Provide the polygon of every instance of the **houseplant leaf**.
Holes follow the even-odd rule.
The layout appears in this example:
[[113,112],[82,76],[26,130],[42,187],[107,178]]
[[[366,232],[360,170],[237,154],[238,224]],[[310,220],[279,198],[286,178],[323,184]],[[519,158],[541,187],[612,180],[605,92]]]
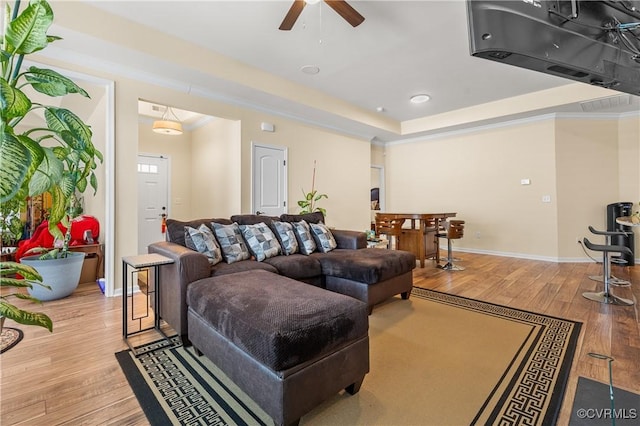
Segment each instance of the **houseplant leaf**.
[[[72,148],[80,150],[85,149],[90,155],[94,155],[95,150],[91,142],[92,133],[89,127],[76,115],[67,109],[54,107],[47,107],[45,110],[45,117],[48,127],[53,131],[61,135]],[[65,130],[69,131],[71,134],[62,135]]]
[[5,37],[7,44],[4,49],[11,53],[22,54],[29,54],[42,49],[46,47],[49,41],[46,32],[53,21],[53,13],[49,5],[45,1],[37,0],[32,0],[29,5],[22,13],[8,24]]
[[9,122],[12,118],[21,117],[27,114],[30,109],[32,104],[28,97],[20,90],[11,86],[4,78],[0,78],[0,115],[5,122]]
[[42,313],[24,311],[8,303],[4,300],[0,300],[0,315],[13,320],[24,325],[36,325],[44,327],[51,331],[52,331],[52,321],[48,316]]
[[5,284],[5,280],[14,278],[6,277],[3,275],[12,274],[18,274],[28,280],[34,280],[41,281],[42,279],[41,275],[32,267],[21,263],[13,262],[0,262],[0,269],[2,282],[2,286],[8,286]]
[[12,134],[2,129],[2,137],[0,140],[0,203],[6,202],[13,198],[20,189],[24,181],[32,161],[32,156],[29,150]]
[[43,149],[44,156],[37,169],[31,178],[29,184],[29,195],[32,196],[38,195],[48,191],[50,188],[61,180],[63,176],[64,166],[61,160],[57,158],[53,151],[47,147]]
[[26,79],[36,91],[53,97],[58,96],[63,96],[72,93],[78,93],[85,97],[89,98],[90,97],[86,91],[80,87],[70,79],[62,75],[55,71],[47,69],[43,69],[31,66],[25,74]]

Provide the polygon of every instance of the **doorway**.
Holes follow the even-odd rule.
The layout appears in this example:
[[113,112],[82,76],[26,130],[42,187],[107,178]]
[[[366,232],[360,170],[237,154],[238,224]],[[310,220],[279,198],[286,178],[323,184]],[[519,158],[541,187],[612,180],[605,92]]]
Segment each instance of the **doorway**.
[[375,216],[377,212],[385,210],[385,187],[384,166],[380,165],[371,165],[371,219],[372,229],[374,229],[375,220]]
[[147,253],[148,244],[165,240],[164,219],[168,218],[169,210],[169,161],[168,157],[145,154],[139,154],[137,167],[138,185],[138,253]]
[[84,212],[96,217],[100,224],[99,240],[104,246],[104,263],[105,295],[111,297],[115,295],[114,289],[116,280],[115,267],[115,139],[115,81],[46,64],[25,60],[25,64],[51,69],[71,79],[90,94],[91,98],[84,98],[78,101],[82,107],[77,110],[81,119],[91,127],[93,132],[92,142],[96,148],[102,152],[104,160],[103,164],[99,164],[96,170],[99,184],[96,192],[92,197],[90,189],[85,193],[84,202]]
[[279,216],[287,212],[287,148],[260,144],[252,143],[252,213],[272,216]]

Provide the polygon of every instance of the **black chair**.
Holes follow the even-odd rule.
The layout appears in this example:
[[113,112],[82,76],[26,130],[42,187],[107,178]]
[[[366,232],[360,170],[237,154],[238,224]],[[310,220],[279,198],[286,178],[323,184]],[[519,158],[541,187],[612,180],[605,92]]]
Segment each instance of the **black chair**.
[[583,240],[584,245],[590,250],[603,252],[603,275],[604,291],[600,292],[586,292],[582,294],[584,298],[606,304],[613,304],[617,305],[630,306],[634,305],[633,301],[616,296],[611,293],[610,284],[610,266],[611,264],[609,254],[610,252],[628,254],[632,252],[628,247],[613,245],[600,245],[591,243],[586,237]]
[[[587,227],[593,234],[598,235],[605,235],[606,245],[612,245],[612,236],[619,236],[628,237],[628,233],[621,231],[601,231],[597,230],[591,226]],[[630,282],[626,280],[618,278],[611,274],[609,277],[609,281],[610,285],[617,286],[629,286]],[[597,275],[595,276],[589,276],[590,279],[600,282],[604,282],[604,275]],[[616,262],[614,262],[614,259],[609,259],[612,263],[625,264],[628,263],[622,257]]]

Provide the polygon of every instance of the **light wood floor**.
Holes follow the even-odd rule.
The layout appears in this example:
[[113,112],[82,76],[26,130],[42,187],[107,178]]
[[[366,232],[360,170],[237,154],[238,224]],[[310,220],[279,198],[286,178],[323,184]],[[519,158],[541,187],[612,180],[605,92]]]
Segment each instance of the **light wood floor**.
[[[148,424],[116,361],[114,353],[126,348],[121,338],[121,299],[103,297],[95,283],[81,285],[73,295],[65,299],[46,303],[39,309],[50,315],[54,322],[54,333],[35,327],[16,326],[8,320],[6,326],[21,328],[26,336],[18,345],[0,356],[1,370],[0,392],[1,406],[0,424],[4,426],[16,424],[44,425],[113,424]],[[587,356],[590,351],[609,355],[616,359],[613,363],[613,382],[617,387],[640,393],[640,328],[637,302],[640,297],[640,266],[622,268],[614,266],[613,274],[621,278],[632,278],[632,288],[614,288],[614,292],[620,296],[636,300],[636,306],[630,307],[603,305],[583,299],[582,292],[600,289],[601,285],[589,279],[589,275],[602,274],[598,264],[560,264],[503,257],[458,253],[466,270],[457,272],[442,271],[428,263],[424,269],[419,268],[414,271],[414,285],[582,322],[583,326],[558,424],[567,425],[578,375],[608,383],[608,363]],[[396,303],[403,303],[398,297]]]

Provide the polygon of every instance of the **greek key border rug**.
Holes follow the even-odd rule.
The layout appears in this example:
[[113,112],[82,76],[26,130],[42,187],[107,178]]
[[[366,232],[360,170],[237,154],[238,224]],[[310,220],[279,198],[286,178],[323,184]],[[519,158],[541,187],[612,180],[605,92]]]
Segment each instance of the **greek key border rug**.
[[[338,395],[302,418],[301,424],[390,424],[444,424],[442,418],[431,417],[433,413],[414,403],[415,413],[399,412],[396,402],[376,393],[386,386],[398,387],[387,391],[401,395],[407,385],[392,372],[377,366],[376,357],[391,357],[394,364],[404,363],[405,359],[393,360],[394,352],[379,354],[375,351],[377,338],[392,333],[406,321],[425,321],[418,314],[422,311],[434,312],[434,306],[455,316],[470,315],[489,316],[499,323],[505,321],[524,331],[520,340],[510,343],[507,362],[498,365],[501,372],[480,399],[479,407],[474,407],[465,421],[447,424],[554,425],[560,408],[582,323],[520,310],[430,290],[414,287],[410,301],[395,299],[376,308],[370,320],[371,356],[371,371],[365,378],[361,392],[354,396]],[[169,347],[163,342],[144,346],[142,353],[136,348],[137,357],[127,350],[115,355],[151,425],[249,425],[274,424],[270,418],[205,357],[197,357],[191,348]],[[415,353],[411,361],[429,365],[421,368],[445,370],[450,367],[433,365],[433,360],[424,361]],[[386,417],[378,417],[371,403],[383,404]],[[483,361],[493,363],[490,353],[473,353],[474,358],[490,358]],[[417,366],[403,364],[402,369],[418,374]],[[416,376],[416,386],[435,387],[433,383],[424,383]],[[446,353],[448,341],[434,342]],[[475,379],[467,379],[468,387],[475,388]],[[461,411],[465,402],[462,397],[453,407],[459,402]],[[430,392],[442,393],[437,387]],[[412,330],[410,336],[420,339]],[[456,386],[453,377],[450,386]],[[447,412],[458,411],[455,407]]]
[[530,326],[530,333],[522,343],[520,350],[514,354],[512,361],[474,419],[471,424],[511,425],[554,425],[560,410],[582,323],[570,320],[554,317],[425,289],[414,287],[412,295],[464,309],[497,317],[508,321],[517,322]]

